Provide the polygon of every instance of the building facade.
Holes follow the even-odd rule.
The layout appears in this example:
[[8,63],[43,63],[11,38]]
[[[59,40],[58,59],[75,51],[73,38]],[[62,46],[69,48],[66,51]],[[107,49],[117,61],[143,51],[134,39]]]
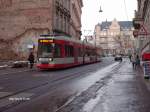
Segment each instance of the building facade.
[[71,38],[80,39],[81,33],[81,13],[82,13],[81,9],[83,5],[82,0],[0,0],[0,35],[0,59],[13,59],[17,57],[18,59],[22,59],[27,57],[30,48],[34,48],[35,52],[37,51],[37,41],[39,36],[43,34],[49,34],[51,33],[56,34],[67,35]]
[[[150,1],[148,0],[137,0],[138,3],[137,10],[135,13],[135,18],[133,20],[133,24],[135,29],[134,33],[135,39],[136,37],[135,52],[138,53],[140,55],[141,55],[145,52],[150,52]],[[141,30],[143,29],[146,31],[143,31],[143,34]]]
[[134,39],[133,34],[133,26],[131,21],[118,21],[115,19],[112,21],[107,21],[100,23],[102,24],[97,24],[95,27],[95,32],[94,36],[95,34],[96,44],[97,46],[101,46],[103,48],[104,54],[105,55],[111,54],[113,55],[118,54],[122,53],[120,54],[124,54],[126,55],[132,52],[133,48]]

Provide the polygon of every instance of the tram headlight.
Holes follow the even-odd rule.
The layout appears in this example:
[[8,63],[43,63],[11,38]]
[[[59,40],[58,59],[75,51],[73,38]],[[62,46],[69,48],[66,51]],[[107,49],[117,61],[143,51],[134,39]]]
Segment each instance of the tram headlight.
[[42,61],[42,58],[39,58],[39,61]]
[[54,59],[50,58],[39,58],[38,61],[41,62],[50,62]]
[[52,58],[49,58],[49,61],[52,61]]

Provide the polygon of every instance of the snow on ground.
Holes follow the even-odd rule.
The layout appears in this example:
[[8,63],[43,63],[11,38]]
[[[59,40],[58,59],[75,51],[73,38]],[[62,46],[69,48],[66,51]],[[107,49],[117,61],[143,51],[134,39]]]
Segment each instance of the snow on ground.
[[92,112],[92,111],[94,108],[99,102],[101,98],[102,95],[103,97],[104,91],[105,93],[104,88],[100,89],[97,93],[97,95],[95,99],[92,99],[88,101],[89,102],[85,104],[83,108],[83,112]]
[[[83,112],[91,112],[98,103],[103,95],[105,91],[103,90],[106,88],[101,88],[97,93],[97,94],[96,98],[90,100],[85,104],[83,108]],[[106,74],[111,72],[119,63],[117,63],[119,62],[115,63],[111,65],[110,65],[107,67],[94,73],[96,75],[103,74],[103,76]],[[97,78],[97,82],[99,80],[98,76]]]
[[[104,80],[104,78],[108,76],[109,73],[114,70],[114,68],[118,67],[119,63],[120,62],[115,62],[117,63],[114,63],[106,67],[95,72],[88,73],[91,75],[87,75],[89,76],[84,78],[85,79],[78,80],[78,82],[76,82],[74,86],[76,87],[80,87],[80,90],[82,91],[77,92],[75,96],[69,99],[67,103],[66,103],[57,110],[57,111],[62,110],[63,110],[64,107],[69,106],[68,109],[69,107],[72,108],[68,105],[76,105],[76,103],[79,104],[76,102],[81,101],[83,101],[81,100],[85,98],[82,98],[87,96],[84,95],[83,97],[83,93],[82,95],[83,91],[85,95],[86,91],[88,95],[88,91],[89,92],[91,86],[96,87],[93,85],[97,84],[97,81],[98,83],[101,79]],[[87,110],[90,110],[90,107],[92,110],[92,108],[99,100],[100,96],[97,97],[99,98],[92,100],[89,104],[89,106],[87,103],[87,108],[88,106]],[[99,93],[94,93],[97,94],[101,94]],[[84,103],[82,107],[85,105]],[[91,111],[87,111],[85,112],[89,112]],[[92,87],[91,89],[93,90]],[[91,97],[90,95],[89,97]],[[88,100],[90,100],[89,98]],[[82,109],[81,107],[80,109]],[[84,87],[81,87],[82,86]]]

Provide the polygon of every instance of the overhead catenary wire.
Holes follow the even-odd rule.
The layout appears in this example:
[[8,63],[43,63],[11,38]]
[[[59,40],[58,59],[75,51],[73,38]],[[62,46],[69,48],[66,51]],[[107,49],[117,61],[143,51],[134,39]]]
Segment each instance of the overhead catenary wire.
[[126,0],[124,0],[125,13],[125,14],[127,18],[127,20],[129,20],[127,8],[126,4]]

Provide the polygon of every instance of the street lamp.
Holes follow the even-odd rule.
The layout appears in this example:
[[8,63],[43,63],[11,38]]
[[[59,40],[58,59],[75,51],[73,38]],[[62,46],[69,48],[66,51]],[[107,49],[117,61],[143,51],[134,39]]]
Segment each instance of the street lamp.
[[[98,55],[97,51],[97,47],[96,42],[97,38],[96,35],[97,37],[96,32],[94,32],[94,35],[95,39],[93,40],[95,40],[94,44],[95,44],[96,55],[96,59],[97,59],[97,53]],[[101,5],[100,8],[99,13],[103,12],[102,8],[101,10]],[[98,60],[96,60],[96,61],[97,61]]]
[[100,11],[100,13],[104,11],[101,9],[101,5],[100,7],[99,13]]
[[94,41],[95,46],[96,58],[96,62],[97,60],[97,52],[96,39],[96,32],[94,32],[94,38],[95,36]]

